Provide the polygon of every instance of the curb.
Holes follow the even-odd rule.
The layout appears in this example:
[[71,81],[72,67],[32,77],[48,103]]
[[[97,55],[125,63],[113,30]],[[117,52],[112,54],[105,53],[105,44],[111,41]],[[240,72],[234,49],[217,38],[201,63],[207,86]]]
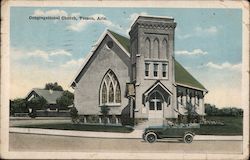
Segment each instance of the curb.
[[12,133],[18,133],[33,134],[48,135],[63,136],[80,137],[99,138],[106,138],[131,139],[140,139],[142,134],[142,131],[134,131],[130,133],[123,133],[105,132],[101,132],[83,131],[78,131],[64,130],[46,129],[28,128],[23,128],[11,127],[13,128],[9,128],[9,132]]
[[[121,133],[105,132],[101,132],[83,131],[79,131],[63,130],[47,129],[27,128],[22,128],[12,127],[8,129],[10,133],[17,133],[32,134],[45,135],[64,136],[79,137],[98,138],[102,138],[121,139],[141,139],[143,131],[144,130],[134,130],[133,132],[129,133]],[[241,141],[243,140],[243,136],[224,136],[204,135],[196,135],[194,138],[194,140],[199,141],[224,141],[228,140],[233,141]]]

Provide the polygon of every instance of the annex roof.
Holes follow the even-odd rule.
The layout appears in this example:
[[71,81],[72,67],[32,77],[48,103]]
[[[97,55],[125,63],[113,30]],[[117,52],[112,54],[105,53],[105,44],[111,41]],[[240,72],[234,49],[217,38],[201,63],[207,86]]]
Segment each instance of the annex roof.
[[[175,69],[175,78],[176,84],[181,86],[198,89],[199,90],[207,91],[205,87],[188,72],[177,60],[174,61]],[[115,32],[110,30],[105,31],[105,35],[107,34],[111,35],[111,39],[112,38],[121,45],[121,48],[126,52],[124,53],[130,54],[130,39]],[[80,72],[78,73],[76,77],[70,85],[72,86],[76,79],[79,75],[85,64],[87,63],[88,59],[84,62],[84,64],[81,68]],[[105,36],[102,36],[101,40],[105,37]],[[94,53],[93,51],[92,54]]]
[[63,95],[63,91],[58,91],[48,90],[36,88],[34,88],[34,90],[33,88],[29,94],[28,93],[27,99],[30,95],[31,97],[31,93],[34,92],[39,96],[40,96],[47,100],[48,104],[56,104],[56,100],[62,96]]
[[195,88],[197,89],[206,90],[206,88],[197,80],[182,66],[179,62],[175,60],[174,62],[175,68],[175,80],[177,85],[181,85],[187,87]]

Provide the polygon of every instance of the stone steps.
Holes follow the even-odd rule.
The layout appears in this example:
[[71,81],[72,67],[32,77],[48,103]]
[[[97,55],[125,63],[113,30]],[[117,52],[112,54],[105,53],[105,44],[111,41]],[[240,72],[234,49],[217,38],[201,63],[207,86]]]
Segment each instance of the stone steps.
[[163,121],[167,121],[166,120],[159,118],[153,118],[155,119],[150,119],[142,122],[135,126],[134,128],[139,130],[143,130],[148,127],[151,126],[162,126],[165,122]]

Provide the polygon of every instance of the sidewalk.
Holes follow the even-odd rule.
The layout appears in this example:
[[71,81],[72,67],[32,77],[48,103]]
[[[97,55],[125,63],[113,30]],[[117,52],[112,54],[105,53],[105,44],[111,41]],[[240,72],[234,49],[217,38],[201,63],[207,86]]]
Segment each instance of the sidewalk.
[[[13,127],[9,129],[10,134],[11,133],[16,133],[35,134],[47,135],[66,136],[80,137],[99,138],[103,138],[122,139],[141,139],[142,137],[143,130],[134,130],[133,132],[129,133],[122,133],[102,132],[82,131],[58,130],[52,129],[45,129],[25,128],[21,128]],[[209,140],[215,141],[219,141],[228,140],[233,141],[231,140],[239,141],[243,140],[243,137],[241,136],[223,136],[205,135],[196,135],[194,138],[194,140],[203,141],[201,140],[206,140],[211,141]]]
[[8,119],[13,121],[14,120],[71,120],[71,117],[37,117],[33,119],[29,117],[11,117]]

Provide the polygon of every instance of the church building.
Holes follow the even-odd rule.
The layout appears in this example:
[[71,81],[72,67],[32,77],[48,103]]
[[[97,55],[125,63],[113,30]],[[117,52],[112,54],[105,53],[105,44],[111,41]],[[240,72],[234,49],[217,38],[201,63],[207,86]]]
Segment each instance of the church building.
[[138,119],[151,120],[155,119],[170,120],[175,120],[183,118],[191,111],[201,117],[205,116],[204,109],[204,96],[209,91],[198,81],[175,59],[174,50],[174,40],[176,23],[173,18],[168,17],[146,16],[139,16],[133,24],[129,33],[130,39],[113,31],[107,30],[103,33],[93,49],[85,60],[78,73],[72,81],[71,86],[74,90],[75,97],[74,102],[79,114],[86,119],[91,116],[98,116],[101,123],[102,120],[101,106],[107,106],[110,110],[108,115],[115,117],[116,123],[120,123],[122,117],[126,115],[134,119]]

